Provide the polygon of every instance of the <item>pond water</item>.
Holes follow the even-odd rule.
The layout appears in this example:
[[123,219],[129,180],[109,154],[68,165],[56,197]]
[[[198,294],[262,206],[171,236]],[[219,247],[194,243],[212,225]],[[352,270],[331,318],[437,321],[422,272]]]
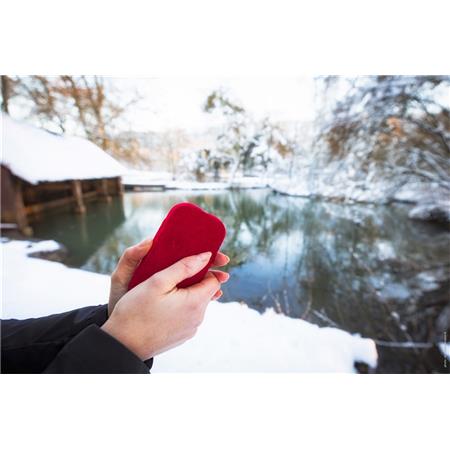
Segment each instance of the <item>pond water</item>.
[[444,333],[449,329],[449,263],[450,233],[445,229],[407,219],[408,205],[379,206],[362,204],[347,205],[278,195],[266,190],[230,191],[180,191],[125,193],[123,200],[115,197],[111,204],[89,203],[86,216],[76,216],[69,212],[54,214],[34,223],[35,237],[43,239],[54,239],[66,246],[69,252],[66,264],[110,275],[124,249],[155,233],[165,215],[173,204],[183,201],[193,202],[222,218],[227,228],[227,237],[222,250],[232,258],[229,268],[231,279],[224,287],[223,302],[240,301],[259,311],[272,308],[281,314],[304,319],[322,326],[333,326],[376,340],[379,356],[378,372],[448,372],[443,356],[433,343],[444,341]]

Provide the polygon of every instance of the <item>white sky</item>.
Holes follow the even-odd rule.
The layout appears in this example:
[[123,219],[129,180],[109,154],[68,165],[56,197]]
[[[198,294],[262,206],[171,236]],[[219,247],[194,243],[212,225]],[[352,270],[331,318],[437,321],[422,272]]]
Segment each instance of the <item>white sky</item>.
[[144,98],[139,104],[132,107],[128,117],[130,128],[136,131],[161,131],[168,128],[182,128],[188,131],[200,131],[218,123],[218,118],[203,112],[202,107],[208,95],[215,89],[221,87],[228,89],[234,99],[238,100],[245,109],[257,117],[268,115],[275,121],[302,121],[311,120],[314,115],[314,86],[312,77],[282,78],[203,78],[174,77],[170,78],[122,78],[114,80],[117,87],[124,89],[124,93],[129,89],[137,89]]

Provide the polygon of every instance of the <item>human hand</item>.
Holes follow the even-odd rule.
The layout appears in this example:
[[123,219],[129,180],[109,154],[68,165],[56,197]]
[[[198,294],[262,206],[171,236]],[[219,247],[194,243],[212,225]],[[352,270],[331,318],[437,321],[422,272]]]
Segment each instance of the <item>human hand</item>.
[[[203,320],[204,314],[210,300],[220,297],[220,285],[228,280],[229,275],[221,271],[209,271],[202,281],[185,289],[175,287],[178,283],[200,271],[207,263],[211,255],[210,251],[199,255],[190,256],[182,259],[171,266],[155,274],[126,293],[116,304],[109,318],[101,328],[121,342],[142,360],[146,360],[169,349],[181,344],[195,335],[196,330]],[[227,258],[222,253],[219,259]]]
[[[143,258],[150,249],[154,239],[148,238],[133,246],[126,249],[120,258],[116,267],[111,276],[110,293],[108,307],[108,316],[110,316],[115,306],[122,296],[127,292],[129,283],[135,270]],[[226,265],[229,261],[229,257],[222,253],[218,252],[212,266],[219,267]],[[216,299],[222,295],[222,291],[218,291],[217,294]],[[213,273],[217,271],[211,270]]]
[[148,252],[152,245],[153,240],[150,237],[133,246],[126,248],[121,256],[115,269],[111,275],[110,293],[108,305],[108,316],[110,316],[115,306],[120,299],[128,290],[128,285],[135,270],[144,256]]

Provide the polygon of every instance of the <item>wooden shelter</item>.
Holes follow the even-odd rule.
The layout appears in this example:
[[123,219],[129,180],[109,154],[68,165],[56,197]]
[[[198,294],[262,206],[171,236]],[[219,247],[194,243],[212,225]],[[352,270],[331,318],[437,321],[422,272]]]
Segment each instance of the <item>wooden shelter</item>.
[[17,226],[26,236],[32,234],[30,223],[37,215],[56,208],[69,207],[77,214],[84,214],[86,210],[85,203],[94,200],[109,202],[112,196],[124,194],[120,176],[127,171],[117,161],[91,142],[80,138],[55,135],[40,129],[14,120],[2,113],[2,127],[1,182],[1,216],[2,228]]

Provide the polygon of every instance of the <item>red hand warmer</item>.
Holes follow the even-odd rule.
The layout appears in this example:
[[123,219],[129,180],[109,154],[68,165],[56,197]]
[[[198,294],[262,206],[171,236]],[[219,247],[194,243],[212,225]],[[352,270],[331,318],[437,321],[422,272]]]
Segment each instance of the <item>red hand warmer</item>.
[[210,260],[201,271],[195,275],[180,282],[177,287],[184,288],[192,285],[202,280],[211,266],[225,237],[226,231],[224,224],[215,216],[206,212],[196,205],[189,203],[179,203],[171,209],[154,237],[152,246],[135,271],[128,286],[128,291],[148,278],[185,257],[209,251],[212,253]]

